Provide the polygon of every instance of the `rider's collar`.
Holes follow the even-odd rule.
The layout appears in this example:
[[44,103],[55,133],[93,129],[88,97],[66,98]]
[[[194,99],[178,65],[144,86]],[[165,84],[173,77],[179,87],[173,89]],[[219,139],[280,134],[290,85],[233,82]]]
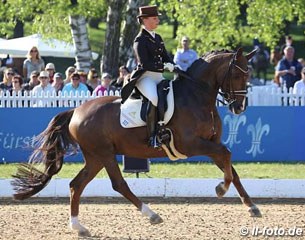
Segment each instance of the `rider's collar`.
[[148,30],[144,27],[145,30],[154,38],[155,38],[155,32],[153,31]]

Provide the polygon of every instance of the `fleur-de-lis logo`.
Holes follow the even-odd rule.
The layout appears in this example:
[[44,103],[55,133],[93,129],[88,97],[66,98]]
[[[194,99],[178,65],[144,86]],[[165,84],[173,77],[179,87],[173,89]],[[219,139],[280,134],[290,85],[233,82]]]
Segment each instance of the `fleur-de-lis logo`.
[[238,130],[240,125],[245,125],[246,121],[246,116],[244,115],[234,115],[231,117],[230,115],[226,115],[224,119],[224,124],[229,126],[228,138],[227,139],[224,143],[224,144],[228,144],[230,148],[235,144],[239,144],[241,141],[237,139]]
[[259,117],[255,126],[252,124],[248,126],[247,130],[247,134],[252,133],[252,144],[251,148],[245,153],[250,154],[252,153],[253,158],[254,157],[258,154],[262,154],[265,151],[260,149],[261,139],[264,134],[267,136],[268,135],[270,130],[270,126],[268,124],[262,125],[261,117],[260,119]]

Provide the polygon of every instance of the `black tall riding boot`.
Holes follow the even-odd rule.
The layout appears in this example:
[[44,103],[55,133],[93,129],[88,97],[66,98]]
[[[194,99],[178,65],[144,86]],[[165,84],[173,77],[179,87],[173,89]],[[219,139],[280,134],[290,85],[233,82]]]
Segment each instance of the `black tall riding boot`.
[[160,145],[157,140],[156,136],[158,116],[157,109],[153,104],[150,103],[148,104],[146,121],[147,123],[147,130],[149,138],[148,145],[149,147],[158,148],[160,147]]

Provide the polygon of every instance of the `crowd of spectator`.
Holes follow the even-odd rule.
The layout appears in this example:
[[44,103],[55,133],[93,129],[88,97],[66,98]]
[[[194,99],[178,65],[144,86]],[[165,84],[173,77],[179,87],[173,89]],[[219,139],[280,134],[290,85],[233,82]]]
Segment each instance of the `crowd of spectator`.
[[[23,63],[22,73],[17,72],[13,67],[14,63],[13,59],[9,55],[1,61],[3,75],[0,84],[0,91],[8,91],[13,94],[28,92],[38,93],[47,92],[54,92],[58,94],[66,92],[69,93],[83,92],[98,95],[103,95],[107,92],[119,90],[119,92],[129,79],[132,69],[127,66],[122,66],[118,69],[119,77],[114,79],[109,73],[103,73],[101,77],[96,69],[93,68],[86,72],[76,69],[75,66],[69,66],[64,73],[57,72],[55,64],[51,62],[45,64],[39,53],[39,49],[33,46],[28,52]],[[292,88],[294,93],[305,89],[305,61],[303,58],[295,59],[295,52],[296,50],[291,36],[286,36],[284,45],[275,47],[269,54],[263,43],[261,43],[255,38],[253,44],[254,48],[257,48],[257,52],[250,62],[252,71],[249,81],[252,85],[261,85],[266,84],[266,72],[270,63],[274,66],[274,75],[273,84],[281,87]],[[190,40],[187,36],[183,36],[180,41],[181,47],[177,49],[173,59],[174,63],[181,69],[185,71],[198,57],[197,52],[190,48]],[[260,74],[262,70],[263,82]]]
[[[256,54],[251,60],[250,64],[253,71],[252,75],[249,79],[250,85],[262,85],[266,84],[266,77],[267,71],[270,63],[274,68],[274,75],[273,80],[271,83],[276,86],[289,90],[292,89],[293,93],[301,92],[305,87],[305,78],[303,74],[305,73],[305,61],[303,58],[295,59],[295,53],[297,50],[293,42],[292,36],[288,35],[285,38],[285,43],[280,46],[276,46],[273,50],[269,52],[264,46],[264,44],[259,42],[258,39],[254,39],[253,45],[257,50]],[[264,72],[261,77],[260,72]]]
[[103,73],[101,79],[97,70],[93,68],[87,73],[81,70],[76,69],[74,66],[69,66],[66,70],[64,74],[60,72],[56,72],[56,64],[50,62],[46,64],[40,56],[38,47],[32,47],[28,52],[23,63],[22,73],[17,72],[12,66],[3,69],[3,79],[0,83],[0,91],[8,91],[11,95],[16,94],[23,94],[26,92],[36,94],[48,93],[53,94],[71,94],[80,93],[100,95],[110,94],[110,90],[114,92],[121,89],[123,85],[125,77],[130,73],[126,66],[121,66],[118,71],[119,75],[119,79],[113,79],[111,75],[107,73]]

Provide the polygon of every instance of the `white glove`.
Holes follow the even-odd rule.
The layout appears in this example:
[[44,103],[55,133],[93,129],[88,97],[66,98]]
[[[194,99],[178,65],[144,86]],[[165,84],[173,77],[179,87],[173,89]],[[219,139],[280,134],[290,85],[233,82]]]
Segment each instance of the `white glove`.
[[164,69],[167,69],[171,72],[175,71],[174,70],[174,66],[175,68],[174,64],[173,64],[169,62],[165,63],[164,64]]

